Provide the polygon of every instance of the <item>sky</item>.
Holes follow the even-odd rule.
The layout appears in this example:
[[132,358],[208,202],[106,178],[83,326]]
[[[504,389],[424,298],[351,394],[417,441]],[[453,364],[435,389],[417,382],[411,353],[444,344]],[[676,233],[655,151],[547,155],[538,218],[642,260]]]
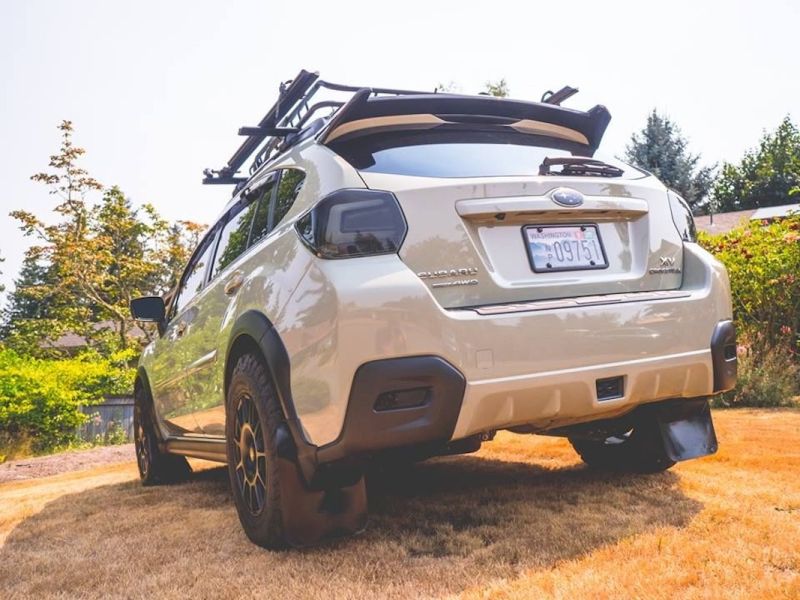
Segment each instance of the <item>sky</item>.
[[501,0],[478,2],[307,0],[303,2],[229,1],[0,0],[0,173],[4,185],[0,200],[0,283],[11,287],[30,239],[24,238],[8,212],[21,207],[47,218],[55,202],[42,185],[30,181],[28,176],[46,168],[49,155],[59,150],[59,121],[73,120],[75,143],[88,151],[81,164],[104,185],[117,185],[136,203],[152,203],[165,218],[211,223],[231,194],[228,186],[201,186],[203,167],[222,167],[241,140],[235,135],[239,126],[257,124],[276,99],[278,82],[292,77],[302,68],[318,72],[327,80],[358,85],[431,90],[441,83],[455,82],[465,94],[481,91],[487,81],[506,78],[514,98],[538,100],[545,90],[571,85],[582,90],[564,105],[583,110],[604,103],[613,115],[601,149],[621,156],[632,132],[641,128],[653,107],[675,119],[705,163],[736,161],[787,114],[800,121],[800,4],[797,0],[654,2]]

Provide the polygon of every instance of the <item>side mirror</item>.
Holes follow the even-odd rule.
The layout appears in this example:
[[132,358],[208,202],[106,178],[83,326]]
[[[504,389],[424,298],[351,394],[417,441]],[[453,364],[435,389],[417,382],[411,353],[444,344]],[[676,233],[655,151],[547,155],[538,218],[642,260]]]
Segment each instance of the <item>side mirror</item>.
[[166,316],[166,309],[163,299],[159,296],[150,296],[133,299],[130,304],[131,313],[134,319],[138,321],[148,322],[163,323]]

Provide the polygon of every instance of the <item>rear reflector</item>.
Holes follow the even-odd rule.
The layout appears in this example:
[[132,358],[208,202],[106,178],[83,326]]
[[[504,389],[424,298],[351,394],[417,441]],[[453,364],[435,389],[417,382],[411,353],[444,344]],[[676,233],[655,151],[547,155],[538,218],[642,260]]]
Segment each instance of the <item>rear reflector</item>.
[[378,397],[374,405],[374,410],[378,412],[386,411],[421,407],[427,405],[429,402],[431,391],[430,387],[419,388],[403,390],[397,390],[381,393]]

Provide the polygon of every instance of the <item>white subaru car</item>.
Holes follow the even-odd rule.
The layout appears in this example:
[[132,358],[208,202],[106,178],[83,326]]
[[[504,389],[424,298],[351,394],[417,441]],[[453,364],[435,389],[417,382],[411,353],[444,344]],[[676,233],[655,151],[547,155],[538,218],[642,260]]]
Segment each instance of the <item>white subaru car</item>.
[[[601,105],[583,112],[559,105],[576,90],[567,88],[536,101],[345,86],[322,81],[317,74],[304,71],[281,87],[279,99],[258,125],[239,130],[246,139],[223,169],[206,172],[205,183],[234,185],[233,197],[195,250],[174,293],[134,300],[131,311],[138,320],[156,322],[161,336],[142,353],[135,386],[137,460],[144,484],[174,481],[190,472],[185,456],[227,462],[236,509],[248,538],[269,548],[311,545],[326,537],[358,532],[366,526],[365,469],[373,462],[393,463],[475,451],[499,430],[567,437],[588,466],[634,472],[660,472],[678,461],[714,453],[717,445],[707,399],[736,383],[736,348],[728,280],[724,267],[695,243],[692,216],[685,202],[649,173],[596,153],[611,114]],[[247,176],[237,173],[251,160]]]

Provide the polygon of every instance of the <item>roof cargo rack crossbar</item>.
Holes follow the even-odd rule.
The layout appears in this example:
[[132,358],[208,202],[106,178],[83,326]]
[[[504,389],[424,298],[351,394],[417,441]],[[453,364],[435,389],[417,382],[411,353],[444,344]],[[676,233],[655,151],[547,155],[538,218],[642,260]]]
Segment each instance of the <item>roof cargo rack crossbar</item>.
[[299,99],[303,98],[308,90],[318,79],[320,75],[302,69],[295,78],[286,84],[281,84],[278,100],[258,124],[259,131],[249,135],[231,157],[225,167],[217,171],[207,169],[203,172],[207,175],[202,182],[207,184],[228,183],[239,183],[239,178],[234,177],[243,164],[264,141],[268,137],[269,129],[277,127],[288,111],[292,109]]
[[[219,170],[205,169],[203,184],[239,184],[248,178],[236,176],[246,161],[255,153],[255,158],[249,170],[250,176],[280,147],[282,141],[298,134],[314,114],[325,108],[336,110],[345,105],[346,101],[326,100],[311,104],[313,96],[321,90],[355,93],[365,88],[357,86],[339,84],[320,80],[318,73],[301,70],[295,78],[281,85],[278,99],[257,126],[248,126],[239,128],[239,135],[247,137],[230,158],[225,166]],[[429,93],[391,88],[368,88],[372,94],[400,95]]]

